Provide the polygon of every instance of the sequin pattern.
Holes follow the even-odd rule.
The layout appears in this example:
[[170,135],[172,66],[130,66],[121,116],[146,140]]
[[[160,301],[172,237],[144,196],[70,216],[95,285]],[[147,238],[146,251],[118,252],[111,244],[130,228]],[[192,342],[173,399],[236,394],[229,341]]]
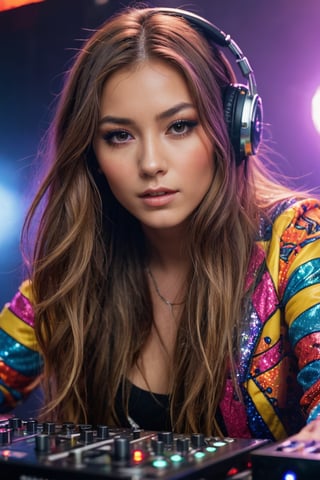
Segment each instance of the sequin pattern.
[[[259,438],[280,439],[299,430],[306,420],[309,413],[319,411],[320,395],[320,228],[320,204],[312,199],[301,202],[288,202],[278,205],[273,213],[271,223],[264,219],[261,223],[257,245],[249,266],[246,286],[252,289],[246,316],[242,322],[242,332],[240,343],[238,373],[239,385],[242,390],[245,409],[233,408],[223,400],[221,404],[221,411],[234,436],[244,434],[243,424],[244,416],[252,436]],[[307,286],[314,288],[313,296],[303,295],[303,307],[300,299],[295,303],[295,295],[300,295]],[[228,384],[226,388],[226,397],[233,400],[235,407],[239,402],[235,394],[231,395],[232,385]],[[290,309],[286,308],[290,301]]]
[[34,325],[34,315],[32,306],[29,300],[19,291],[14,297],[10,304],[9,309],[20,319],[29,325],[33,327]]
[[32,306],[28,296],[28,283],[26,282],[21,286],[21,290],[15,295],[11,303],[6,306],[0,314],[0,411],[6,411],[24,398],[30,391],[41,373],[43,365],[43,361],[37,349],[37,345],[33,329],[34,323],[34,318]]

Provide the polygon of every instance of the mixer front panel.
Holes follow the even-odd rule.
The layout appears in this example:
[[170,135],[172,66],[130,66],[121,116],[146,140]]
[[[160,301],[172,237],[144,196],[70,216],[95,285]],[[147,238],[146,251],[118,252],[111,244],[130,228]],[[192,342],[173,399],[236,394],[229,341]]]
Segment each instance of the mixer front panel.
[[0,470],[2,478],[25,480],[34,480],[57,479],[62,480],[103,478],[108,479],[151,479],[207,478],[224,479],[247,469],[250,461],[249,452],[265,444],[264,440],[206,437],[200,433],[189,435],[182,435],[169,432],[157,432],[117,428],[110,428],[105,425],[94,426],[65,423],[61,425],[49,422],[40,424],[35,419],[23,420],[12,418],[2,422],[0,430]]

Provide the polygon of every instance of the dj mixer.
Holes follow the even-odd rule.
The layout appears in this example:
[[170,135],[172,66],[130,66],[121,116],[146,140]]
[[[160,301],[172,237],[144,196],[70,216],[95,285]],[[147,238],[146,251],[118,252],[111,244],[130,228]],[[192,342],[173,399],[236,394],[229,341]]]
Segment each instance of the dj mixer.
[[263,440],[208,437],[200,433],[186,435],[165,431],[159,432],[136,429],[115,428],[104,425],[92,426],[69,423],[57,424],[53,422],[40,423],[35,419],[23,420],[17,417],[0,420],[0,478],[4,480],[87,480],[103,478],[107,480],[177,480],[181,479],[216,480],[234,479],[251,480],[320,480],[320,441],[302,442],[290,437],[284,441],[273,443]]
[[251,457],[252,463],[252,476],[254,480],[320,480],[320,442],[315,440],[305,441],[298,441],[290,437],[284,441],[269,444],[252,453]]
[[94,428],[90,425],[75,425],[71,423],[57,424],[50,422],[39,423],[34,419],[23,420],[17,417],[0,421],[0,479],[39,480],[105,479],[150,480],[154,479],[165,480],[186,478],[187,479],[212,479],[239,478],[238,474],[248,471],[252,451],[266,444],[264,440],[207,437],[200,433],[189,435],[176,434],[171,432],[157,432],[134,429],[111,428],[105,425],[99,425]]

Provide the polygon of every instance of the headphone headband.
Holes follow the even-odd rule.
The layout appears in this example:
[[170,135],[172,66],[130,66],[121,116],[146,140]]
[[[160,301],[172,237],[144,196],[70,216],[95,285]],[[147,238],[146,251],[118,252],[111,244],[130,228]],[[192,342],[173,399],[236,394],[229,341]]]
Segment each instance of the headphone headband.
[[254,73],[249,62],[238,45],[232,38],[206,19],[194,13],[180,9],[166,7],[160,8],[155,8],[149,9],[155,13],[161,13],[169,15],[181,17],[187,21],[190,25],[204,35],[207,39],[220,47],[227,47],[235,58],[243,76],[247,79],[247,85],[237,84],[230,84],[227,88],[224,94],[224,113],[229,135],[235,154],[236,164],[238,165],[249,156],[256,153],[261,142],[262,130],[262,122],[263,114],[261,97],[257,94],[257,88]]

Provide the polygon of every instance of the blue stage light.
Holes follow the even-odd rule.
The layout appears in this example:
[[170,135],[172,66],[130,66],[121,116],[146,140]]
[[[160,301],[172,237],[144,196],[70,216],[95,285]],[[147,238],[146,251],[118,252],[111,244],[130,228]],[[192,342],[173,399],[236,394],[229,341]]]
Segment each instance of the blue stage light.
[[283,477],[283,480],[297,480],[297,477],[296,473],[292,472],[293,471],[289,471],[285,473]]

